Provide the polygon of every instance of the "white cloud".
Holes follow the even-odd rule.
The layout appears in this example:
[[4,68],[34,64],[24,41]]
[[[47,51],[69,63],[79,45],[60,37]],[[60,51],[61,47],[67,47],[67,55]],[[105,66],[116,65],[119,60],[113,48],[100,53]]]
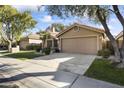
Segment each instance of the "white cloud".
[[103,27],[104,26],[100,25],[95,26],[101,29],[103,29]]
[[49,23],[52,22],[52,17],[48,15],[47,15],[42,18],[44,19],[41,19],[41,21]]
[[[119,33],[117,29],[116,31],[116,28],[112,25],[109,24],[108,26],[110,30],[110,31],[112,34],[113,35],[117,35]],[[98,25],[100,26],[96,26],[99,28],[104,29],[102,25]]]
[[[109,24],[108,26],[110,30],[113,30],[115,28],[113,26]],[[104,29],[102,25],[98,25],[97,27],[103,29]]]
[[39,31],[41,29],[37,28],[33,28],[31,31],[34,33]]
[[114,27],[112,25],[108,25],[108,26],[110,30],[114,30]]
[[119,34],[119,32],[115,31],[109,31],[111,32],[113,36],[115,36]]
[[109,22],[110,23],[116,23],[117,21],[117,19],[115,18],[111,18]]
[[[34,5],[30,6],[32,5],[13,5],[13,8],[14,6],[17,10],[22,11],[27,11],[25,10],[34,11],[38,11],[38,6]],[[42,10],[43,10],[43,9],[42,8]]]
[[43,11],[41,12],[45,11],[45,6],[41,6],[40,9],[40,11]]

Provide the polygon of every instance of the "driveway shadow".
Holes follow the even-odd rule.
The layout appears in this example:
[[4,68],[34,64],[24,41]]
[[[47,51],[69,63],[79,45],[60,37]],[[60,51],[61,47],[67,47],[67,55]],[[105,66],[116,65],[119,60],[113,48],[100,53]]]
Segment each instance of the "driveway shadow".
[[35,73],[26,73],[18,74],[14,76],[7,78],[0,78],[0,83],[11,82],[12,81],[16,81],[29,77],[31,77],[44,76],[52,75],[56,72],[37,72]]
[[[72,74],[71,76],[69,75],[65,72],[61,75],[60,76],[61,72],[62,71],[58,72],[60,71],[55,71],[51,72],[40,72],[28,73],[24,73],[15,75],[8,78],[0,78],[0,83],[6,83],[10,82],[17,81],[31,77],[39,79],[42,81],[43,80],[44,82],[44,79],[41,79],[46,76],[53,76],[53,78],[51,78],[50,82],[49,79],[46,79],[45,82],[48,82],[57,87],[62,87],[67,88],[65,87],[70,87],[70,86],[73,82],[77,76],[78,75],[74,75]],[[28,78],[25,82],[22,83],[28,83],[28,80],[27,82]],[[64,76],[65,77],[62,76],[63,74]],[[36,81],[31,81],[34,82]],[[42,78],[40,78],[41,76]],[[40,83],[39,81],[38,83]],[[54,82],[51,82],[52,81]],[[58,85],[59,84],[61,85]]]
[[12,65],[6,64],[0,64],[0,72],[10,72],[16,70],[23,69],[20,67],[14,67],[12,66],[17,66],[17,64],[10,64]]

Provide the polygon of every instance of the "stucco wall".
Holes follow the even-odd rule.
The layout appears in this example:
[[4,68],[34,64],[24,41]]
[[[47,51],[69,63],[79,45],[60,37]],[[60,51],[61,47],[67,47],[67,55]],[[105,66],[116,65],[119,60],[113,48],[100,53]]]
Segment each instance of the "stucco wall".
[[11,52],[14,53],[19,52],[20,51],[20,47],[18,46],[11,48]]
[[73,27],[72,29],[71,29],[67,32],[60,36],[61,38],[72,37],[78,37],[76,36],[80,37],[85,36],[89,36],[93,35],[96,36],[101,34],[97,32],[96,32],[86,29],[80,28],[80,30],[79,31],[75,31]]
[[117,42],[118,40],[118,45],[120,49],[122,44],[123,38],[124,37],[119,37],[121,38],[118,38]]

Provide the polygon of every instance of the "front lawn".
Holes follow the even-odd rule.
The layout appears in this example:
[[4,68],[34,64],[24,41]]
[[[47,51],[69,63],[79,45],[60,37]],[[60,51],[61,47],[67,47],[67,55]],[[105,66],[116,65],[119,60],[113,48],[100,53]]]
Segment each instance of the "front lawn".
[[124,85],[124,69],[115,68],[113,65],[111,65],[109,61],[104,59],[95,59],[91,66],[89,68],[84,75],[88,77],[89,77],[101,80],[106,81],[117,84],[122,85]]
[[19,59],[23,60],[30,59],[41,56],[43,56],[39,53],[34,52],[36,51],[21,51],[17,53],[11,53],[5,52],[1,52],[2,56],[5,56]]

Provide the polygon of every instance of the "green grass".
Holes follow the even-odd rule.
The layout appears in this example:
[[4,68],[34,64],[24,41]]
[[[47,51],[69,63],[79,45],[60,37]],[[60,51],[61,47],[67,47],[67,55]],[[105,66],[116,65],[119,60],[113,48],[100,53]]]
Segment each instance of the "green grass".
[[121,85],[124,85],[124,69],[121,69],[117,68],[113,65],[107,60],[101,59],[95,59],[91,66],[89,68],[84,75],[88,77],[89,77],[105,81]]
[[37,53],[34,51],[21,51],[17,53],[11,53],[5,52],[1,52],[2,56],[4,56],[7,57],[5,56],[9,57],[16,58],[21,60],[32,59],[36,57],[43,56],[41,54]]

